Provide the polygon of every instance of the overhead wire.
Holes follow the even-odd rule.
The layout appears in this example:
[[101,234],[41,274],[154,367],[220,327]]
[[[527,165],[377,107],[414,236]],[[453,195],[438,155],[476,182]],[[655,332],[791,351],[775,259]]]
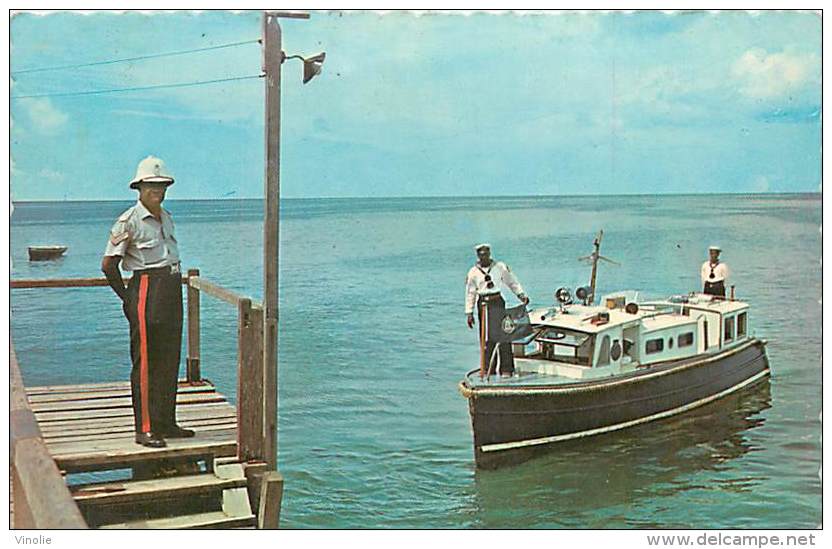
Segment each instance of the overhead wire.
[[11,75],[16,75],[29,73],[71,69],[120,63],[138,61],[155,58],[176,56],[239,46],[254,43],[260,43],[262,39],[253,39],[251,40],[241,41],[198,48],[159,53],[155,54],[149,54],[122,58],[75,64],[43,67],[36,67],[11,71]]
[[13,95],[9,99],[24,99],[35,98],[58,97],[93,95],[139,91],[188,87],[226,82],[238,81],[264,77],[264,74],[260,74],[216,79],[179,83],[161,84],[121,88],[117,88],[71,92],[61,92],[20,95]]

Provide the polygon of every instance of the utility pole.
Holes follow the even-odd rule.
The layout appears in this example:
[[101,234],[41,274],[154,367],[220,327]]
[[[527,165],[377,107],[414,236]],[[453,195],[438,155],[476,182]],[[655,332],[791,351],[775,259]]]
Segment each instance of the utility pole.
[[285,12],[267,12],[263,13],[263,69],[265,77],[265,182],[264,190],[265,206],[264,229],[264,258],[263,273],[264,277],[263,328],[264,341],[263,352],[263,432],[265,452],[264,460],[272,470],[277,470],[277,448],[278,364],[277,355],[278,333],[278,295],[280,156],[281,65],[284,59],[281,42],[282,38],[278,18],[308,19],[310,14]]

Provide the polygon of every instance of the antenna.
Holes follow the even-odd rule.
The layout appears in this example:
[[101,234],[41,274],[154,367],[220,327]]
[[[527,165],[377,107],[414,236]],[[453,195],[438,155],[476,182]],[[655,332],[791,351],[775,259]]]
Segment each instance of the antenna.
[[600,247],[603,236],[603,230],[600,230],[593,243],[594,249],[590,255],[577,258],[581,261],[590,262],[592,266],[590,285],[590,291],[586,301],[591,306],[594,302],[596,286],[597,270],[598,261],[602,260],[615,265],[621,265],[618,262],[600,255]]

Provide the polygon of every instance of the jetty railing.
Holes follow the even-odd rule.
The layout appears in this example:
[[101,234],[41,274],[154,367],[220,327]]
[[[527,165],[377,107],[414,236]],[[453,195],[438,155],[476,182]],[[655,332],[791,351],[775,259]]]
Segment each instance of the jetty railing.
[[45,444],[34,414],[29,404],[14,348],[10,341],[9,369],[10,373],[10,463],[12,487],[12,528],[17,529],[84,529],[88,527],[66,484],[62,475]]
[[[274,528],[278,525],[284,480],[271,464],[276,464],[276,418],[268,413],[276,399],[276,388],[267,383],[264,365],[264,313],[262,304],[201,277],[198,269],[190,269],[182,279],[182,284],[186,286],[186,381],[194,385],[202,382],[200,355],[201,323],[200,314],[202,293],[236,306],[238,314],[237,337],[237,458],[244,463],[249,486],[249,493],[253,508],[258,509],[258,523],[261,528]],[[43,486],[45,475],[38,483],[15,485],[15,498],[26,502],[33,496],[37,502],[47,498],[44,502],[45,508],[54,508],[54,514],[80,520],[79,527],[84,524],[58,470],[41,440],[38,447],[51,462],[62,489],[52,494],[42,493],[47,488],[52,491],[52,485]],[[40,279],[19,279],[10,281],[10,289],[39,288],[105,287],[110,284],[103,278]],[[30,410],[28,416],[21,412],[21,420],[12,423],[12,437],[28,436],[32,429],[37,430],[37,424]],[[18,369],[18,404],[14,398],[11,406],[29,405]],[[26,516],[26,508],[21,508],[22,521]],[[76,511],[70,514],[67,504]],[[71,526],[41,526],[46,528]]]

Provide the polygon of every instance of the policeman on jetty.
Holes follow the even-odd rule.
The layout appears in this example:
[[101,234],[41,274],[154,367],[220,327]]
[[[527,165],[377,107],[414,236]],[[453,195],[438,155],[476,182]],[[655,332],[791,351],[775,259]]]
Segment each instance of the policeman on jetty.
[[465,310],[468,328],[474,329],[474,308],[476,304],[480,329],[480,340],[482,356],[481,371],[490,372],[495,356],[499,356],[499,371],[501,375],[510,376],[514,374],[514,364],[511,344],[499,343],[502,318],[505,314],[505,302],[501,294],[502,287],[506,286],[525,304],[530,303],[519,281],[506,264],[492,259],[490,244],[484,243],[474,246],[478,261],[469,271],[466,278],[466,289]]
[[713,245],[709,247],[709,260],[703,263],[701,269],[701,278],[704,286],[703,291],[705,294],[723,297],[726,295],[725,286],[729,273],[727,265],[719,260],[721,249],[719,246]]
[[[177,426],[175,419],[175,409],[182,330],[182,297],[179,255],[171,214],[161,206],[168,186],[175,183],[161,159],[150,156],[139,162],[135,178],[130,182],[130,188],[139,190],[138,202],[120,215],[111,230],[101,267],[112,289],[123,300],[123,310],[129,322],[132,360],[131,385],[136,437],[136,443],[153,448],[166,447],[165,438],[185,438],[194,436],[194,431]],[[134,272],[126,288],[120,270],[121,263],[125,270]]]

